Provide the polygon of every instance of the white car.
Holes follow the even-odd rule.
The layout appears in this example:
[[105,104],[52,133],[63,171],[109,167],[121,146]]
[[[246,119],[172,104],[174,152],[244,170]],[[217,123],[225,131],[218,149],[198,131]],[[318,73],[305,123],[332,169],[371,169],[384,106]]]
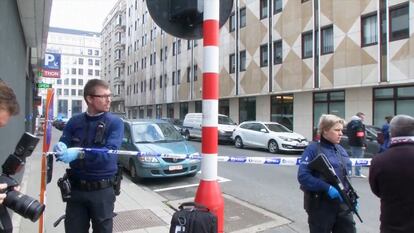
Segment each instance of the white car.
[[267,149],[272,153],[276,153],[280,151],[284,151],[301,152],[307,147],[308,143],[307,139],[303,136],[297,133],[293,132],[284,126],[278,123],[273,122],[247,121],[242,123],[233,131],[232,138],[235,143],[235,147],[239,148],[248,147],[263,148]]

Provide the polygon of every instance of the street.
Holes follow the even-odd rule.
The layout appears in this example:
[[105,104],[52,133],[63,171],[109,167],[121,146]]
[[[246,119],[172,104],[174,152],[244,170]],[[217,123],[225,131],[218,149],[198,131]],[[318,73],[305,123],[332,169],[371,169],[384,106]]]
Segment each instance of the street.
[[[303,208],[303,195],[296,178],[297,167],[293,166],[263,165],[231,163],[219,163],[218,171],[218,175],[224,182],[219,183],[223,193],[237,198],[251,204],[286,218],[292,221],[292,223],[264,231],[264,233],[283,233],[298,232],[302,233],[308,231],[307,222],[307,216]],[[379,228],[379,199],[370,192],[369,184],[367,179],[359,178],[353,178],[352,182],[360,197],[360,215],[364,222],[361,224],[355,216],[357,231],[361,233],[367,233],[378,232]],[[193,197],[196,189],[195,185],[199,183],[198,176],[194,178],[182,178],[162,180],[147,180],[142,183],[169,200],[171,200]],[[243,149],[238,149],[231,145],[219,145],[219,156],[242,156],[271,157],[275,155],[263,150]],[[195,147],[201,150],[201,142],[197,141],[190,141]],[[363,168],[362,172],[368,176],[368,168]],[[282,156],[301,156],[297,154],[290,155],[279,155]]]

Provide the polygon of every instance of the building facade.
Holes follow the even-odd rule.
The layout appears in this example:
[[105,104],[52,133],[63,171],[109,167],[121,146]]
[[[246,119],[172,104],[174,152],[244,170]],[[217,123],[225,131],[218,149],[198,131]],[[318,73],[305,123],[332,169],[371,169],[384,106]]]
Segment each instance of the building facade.
[[[324,113],[335,114],[348,120],[359,110],[367,115],[366,124],[382,125],[386,115],[406,114],[414,116],[414,93],[414,39],[413,34],[414,20],[410,15],[414,2],[406,0],[352,0],[342,1],[320,0],[261,0],[255,1],[235,0],[232,14],[220,31],[220,89],[219,112],[228,115],[236,122],[251,120],[278,121],[309,138],[312,137],[320,115]],[[125,108],[128,116],[133,118],[156,117],[166,117],[183,118],[187,112],[201,112],[202,99],[202,40],[192,41],[176,38],[166,34],[153,22],[143,1],[126,0],[125,23],[126,42],[125,65]]]
[[111,111],[118,112],[125,112],[125,71],[126,53],[125,55],[126,47],[126,1],[120,0],[115,5],[105,20],[103,25],[101,45],[102,51],[102,76],[110,85],[113,95],[111,107]]
[[[47,52],[61,54],[61,73],[60,78],[41,78],[42,82],[51,84],[55,91],[53,104],[54,104],[54,118],[69,118],[76,114],[86,111],[86,104],[83,97],[83,90],[84,86],[89,79],[100,78],[101,62],[101,42],[100,33],[60,28],[50,27],[48,37]],[[43,101],[46,99],[46,90],[42,90],[41,93]],[[46,110],[41,108],[40,113],[43,114]],[[43,102],[42,107],[45,108],[46,104]]]

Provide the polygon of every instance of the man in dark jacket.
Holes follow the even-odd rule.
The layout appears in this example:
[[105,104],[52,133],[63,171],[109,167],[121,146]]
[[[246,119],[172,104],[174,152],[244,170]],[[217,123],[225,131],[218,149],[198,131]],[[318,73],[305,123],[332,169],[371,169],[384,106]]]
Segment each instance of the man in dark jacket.
[[[111,98],[111,93],[108,85],[105,81],[97,79],[91,79],[86,84],[84,88],[84,98],[88,106],[87,111],[83,113],[73,116],[66,124],[59,142],[54,146],[54,150],[58,155],[58,160],[70,164],[70,168],[67,172],[72,189],[70,196],[67,200],[65,224],[65,233],[75,233],[88,232],[91,221],[93,232],[106,233],[112,233],[113,229],[113,214],[115,198],[115,194],[114,187],[116,179],[117,169],[117,156],[113,154],[108,154],[105,150],[116,150],[120,148],[122,141],[124,127],[122,120],[118,117],[108,112],[110,108]],[[104,149],[84,153],[78,148],[99,148]]]
[[[352,117],[350,122],[347,125],[347,130],[348,142],[351,149],[351,157],[356,158],[363,158],[364,156],[365,147],[366,145],[365,126],[363,122],[365,118],[365,114],[361,112],[359,112],[354,116]],[[364,178],[367,177],[360,173],[361,167],[357,166],[355,166],[355,174],[354,172],[355,177],[362,177]]]
[[381,213],[380,217],[381,225],[380,227],[381,233],[410,233],[414,232],[414,188],[412,184],[414,184],[414,118],[406,115],[397,115],[390,121],[391,141],[389,149],[378,155],[372,160],[369,175],[369,181],[372,192],[380,198],[381,202]]

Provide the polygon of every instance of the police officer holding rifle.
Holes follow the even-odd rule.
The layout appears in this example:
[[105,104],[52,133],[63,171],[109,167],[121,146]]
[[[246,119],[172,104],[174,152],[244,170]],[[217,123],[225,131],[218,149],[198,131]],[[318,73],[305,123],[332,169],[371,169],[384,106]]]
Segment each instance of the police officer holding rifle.
[[[340,140],[342,136],[342,130],[345,124],[344,120],[334,115],[322,115],[319,120],[319,125],[318,129],[321,136],[319,142],[309,145],[303,153],[298,171],[298,179],[300,186],[304,193],[304,207],[308,215],[308,221],[310,233],[355,233],[356,229],[352,211],[357,212],[357,197],[355,192],[353,192],[353,201],[350,201],[350,197],[345,195],[352,190],[350,184],[347,179],[349,172],[347,168],[351,167],[351,162],[347,153],[343,147],[339,145]],[[333,179],[329,174],[333,175]]]

